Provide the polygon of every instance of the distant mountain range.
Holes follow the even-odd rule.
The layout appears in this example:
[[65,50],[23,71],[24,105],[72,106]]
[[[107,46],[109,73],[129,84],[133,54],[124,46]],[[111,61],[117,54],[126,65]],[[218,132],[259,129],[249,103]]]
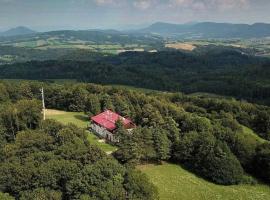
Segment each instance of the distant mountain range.
[[[54,35],[63,34],[75,36],[75,38],[81,39],[83,38],[92,39],[93,35],[96,37],[103,37],[108,39],[109,36],[117,37],[121,36],[121,40],[124,35],[135,37],[145,37],[151,35],[150,39],[154,35],[165,37],[175,38],[182,39],[194,39],[199,38],[205,39],[214,38],[218,39],[225,38],[223,39],[238,38],[255,38],[270,37],[270,24],[262,23],[256,23],[251,25],[245,24],[216,23],[212,22],[193,23],[183,24],[174,24],[161,22],[157,22],[145,28],[139,29],[135,27],[128,31],[119,31],[111,29],[105,30],[96,29],[88,30],[75,31],[71,30],[61,31],[53,31],[42,33],[38,33],[39,36],[50,35]],[[4,37],[15,36],[22,36],[35,35],[37,32],[26,27],[22,26],[10,29],[4,32],[0,32],[0,36],[6,36]]]
[[9,30],[2,32],[0,32],[0,36],[8,37],[11,36],[15,36],[28,35],[37,33],[37,32],[26,27],[20,26],[18,27],[9,29]]
[[183,24],[173,24],[167,23],[160,22],[153,24],[146,28],[137,31],[144,33],[151,33],[160,35],[166,37],[189,38],[251,38],[270,37],[270,24],[260,23],[256,23],[251,25],[245,24],[216,23],[210,22]]

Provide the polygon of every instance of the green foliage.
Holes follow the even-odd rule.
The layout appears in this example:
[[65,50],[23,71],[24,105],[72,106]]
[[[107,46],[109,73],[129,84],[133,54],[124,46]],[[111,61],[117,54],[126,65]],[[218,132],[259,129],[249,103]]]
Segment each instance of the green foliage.
[[202,176],[217,183],[222,184],[235,184],[241,182],[243,175],[243,170],[239,162],[236,157],[232,154],[227,145],[216,140],[212,134],[206,133],[202,133],[192,132],[184,135],[182,140],[176,145],[174,155],[175,160],[188,166],[193,170],[198,173]]
[[16,199],[11,196],[7,194],[0,192],[0,199],[3,200],[14,200]]
[[0,83],[0,102],[4,102],[9,100],[9,94],[7,90],[5,85]]
[[143,174],[139,171],[135,170],[131,170],[129,171],[128,171],[126,180],[127,180],[126,184],[124,185],[126,189],[128,192],[128,199],[137,200],[155,200],[159,199],[157,195],[157,190],[155,186],[151,184],[149,184],[149,179]]
[[153,131],[153,135],[154,147],[156,151],[156,159],[159,161],[164,160],[168,160],[170,157],[170,150],[171,142],[168,138],[167,136],[168,134],[166,130],[163,130],[159,128],[156,128],[151,131]]
[[[266,141],[268,132],[268,124],[270,111],[269,107],[228,99],[189,96],[178,93],[146,92],[114,87],[102,86],[91,84],[62,84],[27,82],[21,91],[4,82],[5,87],[11,94],[6,102],[0,106],[1,124],[0,132],[2,137],[0,158],[5,167],[5,174],[15,171],[19,181],[26,179],[27,183],[21,182],[17,183],[14,179],[7,177],[3,181],[7,181],[8,185],[6,190],[18,196],[21,190],[26,191],[38,188],[46,188],[62,192],[65,197],[65,190],[76,170],[81,171],[86,166],[90,166],[107,156],[95,147],[89,144],[86,132],[73,125],[65,126],[52,120],[47,120],[43,122],[39,121],[40,110],[36,104],[32,109],[25,99],[32,98],[37,99],[41,97],[37,89],[42,86],[45,90],[47,107],[52,108],[78,112],[67,112],[54,118],[66,123],[73,122],[86,129],[87,118],[82,118],[82,110],[92,115],[99,112],[103,109],[109,108],[124,116],[129,117],[137,126],[132,132],[128,132],[118,121],[116,135],[120,141],[115,144],[119,148],[112,155],[122,163],[128,163],[128,167],[143,162],[150,162],[173,161],[179,164],[183,164],[197,174],[216,183],[229,185],[244,182],[253,182],[244,176],[245,172],[261,177],[257,172],[263,162],[256,161],[257,155],[256,148]],[[77,198],[92,198],[93,196],[85,190],[73,194],[73,188],[69,192]],[[29,177],[36,177],[37,170],[43,171],[39,176],[42,181],[35,183],[35,187],[29,185]],[[52,165],[68,166],[67,170],[64,175],[57,167],[53,168]],[[29,166],[23,166],[23,174],[18,170],[22,164],[21,159],[29,161]],[[117,198],[108,192],[103,198]],[[120,196],[125,189],[122,184],[118,191]],[[71,186],[77,187],[78,181],[73,179],[75,185]],[[47,164],[38,164],[45,159]],[[45,177],[52,177],[56,173],[60,174],[50,179]],[[47,182],[54,187],[48,188]],[[82,174],[78,173],[78,177],[82,178]],[[29,101],[34,105],[35,100]],[[59,186],[59,179],[63,180]],[[99,192],[98,197],[102,198]],[[36,169],[31,168],[36,165]],[[14,104],[8,103],[14,101]]]
[[[0,177],[0,185],[1,191],[7,192],[21,199],[51,199],[55,200],[66,199],[112,199],[125,199],[125,195],[129,195],[129,191],[125,190],[125,184],[130,184],[126,177],[127,172],[125,168],[118,163],[115,159],[107,157],[105,153],[96,147],[89,144],[84,131],[73,125],[65,126],[59,124],[51,120],[42,122],[40,129],[20,131],[17,134],[14,142],[10,143],[4,143],[0,146],[2,154],[1,156]],[[143,191],[137,191],[136,195],[141,195],[140,192],[150,193],[154,195],[146,180],[146,186]],[[132,184],[139,184],[139,180],[132,180]]]
[[125,199],[125,191],[123,187],[124,177],[125,172],[124,168],[119,165],[115,160],[109,159],[105,159],[99,161],[92,165],[87,165],[82,169],[81,173],[74,177],[67,185],[67,192],[69,196],[73,198],[77,198],[83,195],[87,194],[95,199],[112,199],[116,200]]
[[256,171],[255,172],[260,178],[269,183],[270,181],[270,145],[269,143],[265,143],[261,145],[256,149],[256,156],[254,162],[255,167]]
[[50,190],[42,188],[38,188],[33,191],[26,191],[21,193],[20,196],[20,200],[34,200],[41,199],[58,200],[62,200],[62,193],[58,191]]
[[120,84],[152,89],[175,91],[181,91],[187,93],[204,92],[236,97],[240,99],[246,99],[261,103],[269,104],[269,59],[242,54],[243,50],[239,51],[238,49],[220,47],[210,48],[204,52],[194,52],[190,53],[178,51],[161,51],[156,53],[140,52],[128,52],[115,56],[90,56],[82,61],[77,61],[76,58],[72,59],[72,56],[66,60],[47,59],[47,61],[29,61],[30,62],[3,66],[0,67],[1,74],[0,78],[27,79],[34,79],[38,80],[53,79],[72,79],[103,84]]
[[92,115],[96,115],[96,114],[100,113],[101,109],[101,105],[99,100],[97,96],[95,95],[88,95],[85,103],[85,107],[84,111],[87,113],[90,113]]
[[21,100],[16,103],[16,104],[12,105],[12,104],[6,106],[0,114],[1,118],[0,117],[0,122],[5,130],[6,130],[6,139],[10,140],[14,140],[17,133],[19,131],[27,129],[34,129],[38,127],[40,123],[41,119],[41,107],[40,103],[36,100],[30,100],[32,101],[25,100]]

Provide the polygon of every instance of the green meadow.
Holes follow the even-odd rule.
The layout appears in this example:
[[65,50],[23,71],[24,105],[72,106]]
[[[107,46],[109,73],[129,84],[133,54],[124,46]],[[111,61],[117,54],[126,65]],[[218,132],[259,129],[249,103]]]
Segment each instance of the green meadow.
[[[157,186],[160,198],[160,200],[265,200],[270,199],[270,187],[264,184],[248,185],[226,186],[217,185],[207,181],[197,176],[178,165],[166,163],[162,165],[150,165],[152,164],[138,166],[139,169],[147,175],[152,183]],[[64,124],[72,123],[81,128],[86,129],[90,120],[83,112],[69,112],[47,109],[47,118],[56,120]],[[88,131],[87,132],[90,143],[95,144],[103,150],[108,153],[115,151],[116,147],[100,141],[100,139],[94,134]],[[244,130],[244,134],[250,134],[254,136],[254,140],[262,140],[251,130],[243,126]]]
[[253,185],[245,185],[227,186],[217,185],[209,182],[191,173],[178,165],[166,163],[162,165],[143,165],[138,167],[142,172],[146,173],[146,174],[154,185],[157,186],[160,198],[160,200],[266,200],[270,199],[270,187],[266,185],[261,184]]
[[[89,118],[82,112],[68,112],[56,110],[52,110],[48,109],[46,113],[48,113],[46,115],[48,119],[53,119],[60,122],[64,124],[69,124],[71,123],[77,125],[77,126],[86,130],[88,126],[89,122]],[[107,153],[110,153],[116,150],[116,147],[106,143],[99,138],[93,133],[87,130],[88,135],[88,139],[91,144],[94,144],[101,148],[101,149]]]

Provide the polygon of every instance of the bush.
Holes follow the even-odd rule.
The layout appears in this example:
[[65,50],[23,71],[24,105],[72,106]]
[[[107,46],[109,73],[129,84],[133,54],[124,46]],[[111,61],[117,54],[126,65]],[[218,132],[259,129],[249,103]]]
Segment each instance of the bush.
[[157,200],[158,198],[158,193],[157,189],[153,184],[149,182],[149,180],[146,175],[136,170],[129,170],[126,176],[126,180],[125,187],[127,191],[128,195],[128,199],[153,200]]

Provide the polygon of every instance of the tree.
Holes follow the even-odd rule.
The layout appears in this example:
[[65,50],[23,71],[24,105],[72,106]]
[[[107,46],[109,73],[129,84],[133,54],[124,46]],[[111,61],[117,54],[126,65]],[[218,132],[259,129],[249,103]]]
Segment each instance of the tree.
[[0,192],[0,199],[3,200],[14,200],[16,199],[8,194]]
[[140,150],[141,151],[140,147],[138,143],[133,136],[134,135],[128,134],[124,134],[120,136],[119,132],[117,135],[117,138],[118,136],[120,142],[117,144],[118,148],[118,150],[112,154],[120,161],[120,162],[125,163],[135,164],[140,160],[141,156]]
[[105,95],[102,97],[101,106],[102,110],[106,110],[108,109],[114,111],[115,109],[111,99],[109,95]]
[[9,100],[9,94],[7,90],[5,85],[1,83],[0,84],[0,102],[5,102]]
[[214,147],[209,153],[206,157],[205,159],[198,163],[201,165],[201,171],[200,173],[205,177],[215,182],[216,183],[226,185],[236,184],[240,183],[243,179],[243,177],[244,173],[240,163],[235,156],[231,153],[229,149],[225,143],[217,142]]
[[169,137],[170,141],[174,143],[178,141],[179,140],[180,132],[179,126],[172,117],[166,117],[165,119],[165,123],[163,127],[166,131],[167,129],[168,135],[168,139]]
[[158,192],[156,187],[151,183],[150,182],[146,175],[137,170],[128,170],[128,171],[126,175],[124,186],[127,192],[127,198],[129,199],[151,200],[155,200],[159,199],[158,196]]
[[85,110],[84,110],[85,112],[90,114],[91,115],[95,115],[101,112],[101,105],[98,97],[97,96],[93,94],[89,94],[86,99],[85,106]]
[[159,111],[156,109],[150,104],[147,104],[143,106],[142,111],[142,115],[141,117],[142,121],[142,125],[145,126],[153,127],[160,126],[164,124],[164,121]]
[[152,128],[153,133],[154,147],[156,151],[156,158],[158,161],[165,160],[169,159],[170,158],[170,154],[171,148],[170,150],[171,145],[170,141],[167,136],[168,135],[167,131],[158,128],[154,128],[153,130]]
[[175,160],[187,166],[195,172],[208,179],[216,183],[228,185],[232,184],[236,184],[240,182],[243,178],[244,173],[240,163],[234,155],[230,151],[226,144],[222,143],[215,139],[211,133],[204,132],[202,133],[192,132],[183,136],[178,143],[175,148],[174,157]]
[[30,129],[34,129],[38,127],[40,123],[41,119],[41,110],[42,110],[41,106],[41,102],[40,102],[36,100],[29,100],[31,101],[25,100],[20,100],[22,101],[18,101],[15,106],[18,111],[18,114],[19,122],[20,120],[23,127],[23,129],[29,128]]
[[142,156],[140,156],[142,160],[147,161],[156,160],[157,155],[156,154],[153,137],[153,132],[151,128],[143,127],[144,128],[138,127],[134,130],[133,135],[135,137],[136,137],[139,144],[139,148],[141,155]]
[[15,140],[15,137],[18,131],[22,129],[19,121],[18,114],[17,110],[16,110],[14,105],[7,105],[5,107],[1,113],[1,118],[0,118],[2,126],[2,133],[6,134],[4,135],[7,140]]
[[51,190],[43,188],[38,188],[32,191],[25,191],[20,193],[20,200],[34,200],[41,199],[58,200],[62,200],[62,193],[59,191]]
[[256,155],[254,161],[254,173],[259,177],[265,181],[269,183],[270,183],[270,145],[269,143],[265,143],[256,148]]
[[125,200],[125,191],[123,185],[124,180],[123,175],[124,177],[125,172],[124,168],[116,161],[112,159],[105,158],[97,162],[92,165],[86,165],[79,174],[75,175],[67,184],[67,191],[69,196],[70,194],[71,199],[75,199],[80,197],[82,195],[88,195],[94,199],[107,200],[107,199],[116,200]]

